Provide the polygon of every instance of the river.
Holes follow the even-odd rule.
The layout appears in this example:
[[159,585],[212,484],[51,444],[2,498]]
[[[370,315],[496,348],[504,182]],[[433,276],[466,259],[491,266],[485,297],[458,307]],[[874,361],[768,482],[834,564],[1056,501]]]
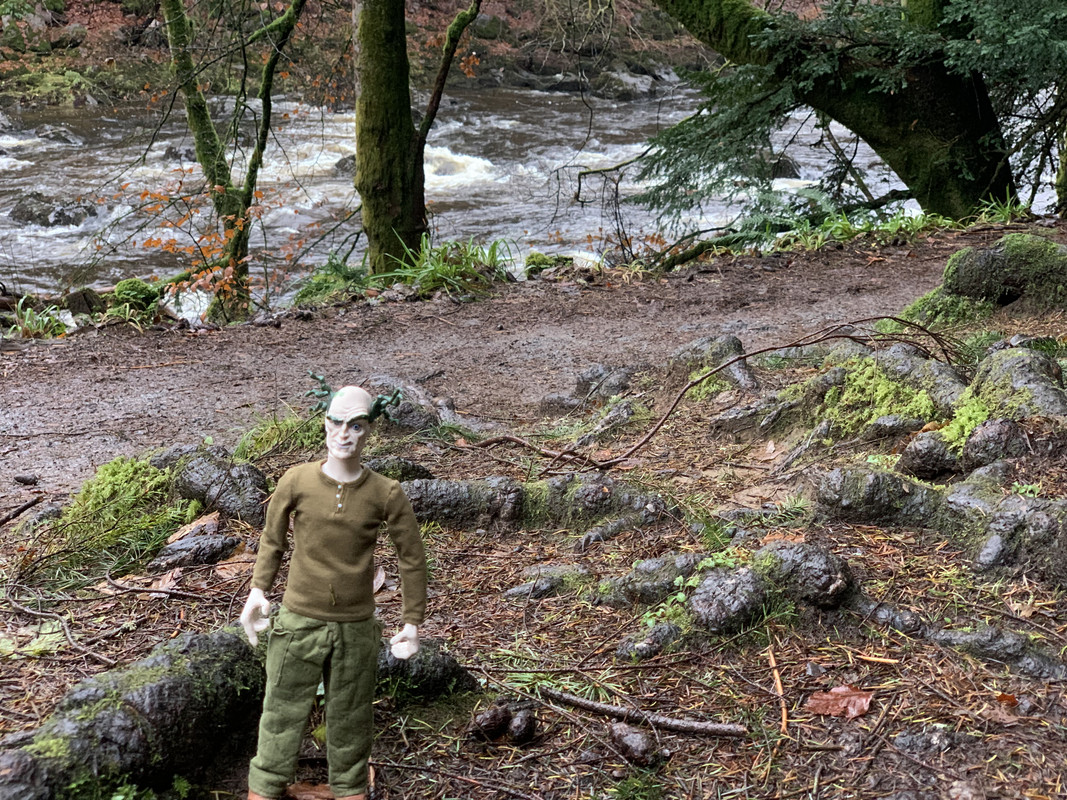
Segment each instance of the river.
[[[179,181],[192,186],[197,174],[190,140],[179,113],[159,127],[159,112],[130,104],[121,108],[47,109],[24,112],[13,117],[14,127],[0,134],[0,280],[13,292],[52,294],[83,285],[103,287],[130,276],[169,275],[190,265],[193,237],[170,225],[155,196],[179,193]],[[577,172],[624,162],[642,151],[649,136],[693,111],[700,99],[680,84],[657,99],[619,102],[567,94],[505,89],[453,92],[446,96],[426,149],[425,161],[428,204],[435,240],[503,241],[517,259],[530,249],[597,256],[615,227],[612,205],[600,203],[598,181],[590,181],[582,203],[575,200]],[[276,129],[258,185],[265,195],[252,237],[252,275],[269,282],[272,296],[284,295],[314,264],[322,263],[331,251],[348,252],[356,226],[336,221],[357,204],[350,170],[337,169],[338,161],[355,153],[353,113],[333,113],[283,100],[275,104]],[[91,201],[98,212],[80,224],[48,227],[15,223],[9,215],[19,197],[32,188],[53,197]],[[624,209],[627,233],[639,239],[660,231],[653,214],[629,204]],[[818,178],[826,159],[822,153],[801,148],[798,160],[801,184]],[[724,205],[711,205],[698,224],[721,225],[735,213]],[[860,154],[861,167],[877,169],[877,158],[867,150]],[[814,142],[810,125],[800,117],[792,123]],[[638,187],[624,181],[619,191],[632,195]],[[186,209],[170,210],[170,223]],[[882,184],[893,186],[892,176],[883,176]],[[359,258],[358,245],[349,262]]]

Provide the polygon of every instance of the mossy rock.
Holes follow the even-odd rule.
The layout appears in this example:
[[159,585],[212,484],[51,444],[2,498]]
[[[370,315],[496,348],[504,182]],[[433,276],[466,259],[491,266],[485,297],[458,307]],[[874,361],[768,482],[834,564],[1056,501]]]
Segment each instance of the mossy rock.
[[1013,233],[1005,236],[990,248],[964,248],[949,259],[943,278],[943,288],[947,294],[991,303],[1002,306],[1024,297],[1036,308],[1067,308],[1067,248],[1041,236],[1024,233]]
[[120,281],[116,286],[112,295],[113,305],[121,305],[128,304],[131,309],[143,311],[147,309],[160,298],[158,289],[138,278],[131,278]]

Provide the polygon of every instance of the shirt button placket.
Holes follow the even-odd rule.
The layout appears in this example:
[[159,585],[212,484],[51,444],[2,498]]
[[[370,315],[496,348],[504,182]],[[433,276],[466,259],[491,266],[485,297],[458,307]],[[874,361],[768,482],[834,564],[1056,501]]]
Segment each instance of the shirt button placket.
[[337,508],[339,511],[343,509],[342,496],[342,487],[339,483],[337,486],[337,492],[336,496],[337,502]]

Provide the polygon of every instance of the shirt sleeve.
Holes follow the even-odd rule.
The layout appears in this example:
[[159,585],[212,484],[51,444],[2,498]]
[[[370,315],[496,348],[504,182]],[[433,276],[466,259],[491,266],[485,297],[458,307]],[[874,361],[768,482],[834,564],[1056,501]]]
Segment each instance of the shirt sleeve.
[[397,552],[403,600],[403,624],[421,625],[425,618],[426,610],[427,580],[425,552],[415,514],[399,483],[394,481],[391,487],[386,504],[386,519],[389,535]]
[[268,504],[264,528],[261,537],[251,585],[266,592],[270,589],[280,566],[282,557],[288,546],[288,535],[289,521],[293,506],[292,474],[286,473],[280,480]]

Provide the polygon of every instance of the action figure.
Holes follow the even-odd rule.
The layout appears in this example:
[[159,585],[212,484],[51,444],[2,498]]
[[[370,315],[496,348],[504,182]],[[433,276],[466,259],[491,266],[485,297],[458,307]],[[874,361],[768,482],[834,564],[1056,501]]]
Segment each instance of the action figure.
[[270,501],[247,602],[240,621],[253,647],[258,644],[258,634],[269,626],[270,603],[266,598],[287,546],[287,532],[292,518],[293,544],[288,581],[267,645],[267,681],[257,752],[250,766],[248,800],[269,800],[282,797],[295,769],[299,749],[320,681],[324,682],[327,752],[330,786],[337,800],[365,800],[368,790],[368,763],[373,735],[373,697],[382,628],[374,615],[373,558],[379,528],[384,521],[398,555],[403,601],[403,629],[390,640],[392,655],[406,660],[419,650],[418,628],[426,613],[426,567],[424,549],[411,505],[398,483],[362,466],[360,459],[370,428],[384,405],[359,387],[347,386],[333,394],[325,415],[327,459],[293,467],[282,476]]

